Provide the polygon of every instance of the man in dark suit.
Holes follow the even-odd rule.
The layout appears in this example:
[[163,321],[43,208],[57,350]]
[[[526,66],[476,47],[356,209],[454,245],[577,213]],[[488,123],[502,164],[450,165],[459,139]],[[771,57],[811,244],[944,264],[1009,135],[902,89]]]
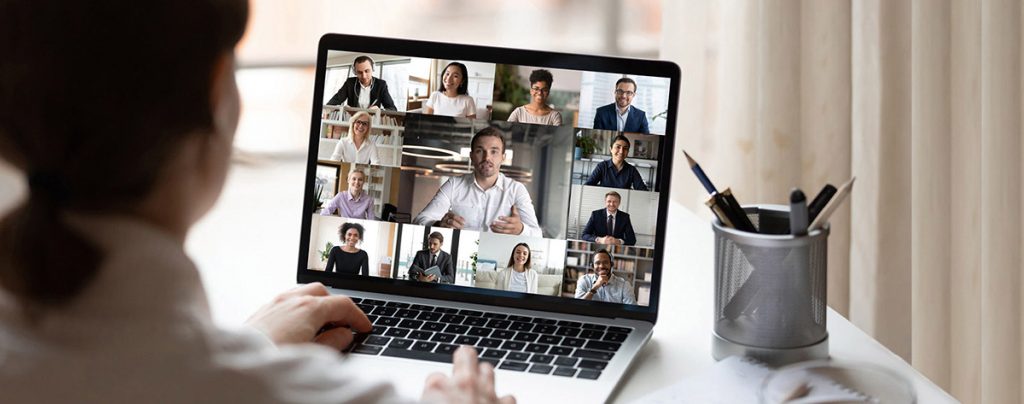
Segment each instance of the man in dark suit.
[[385,80],[373,77],[373,60],[369,57],[364,55],[356,58],[353,63],[354,76],[347,79],[335,95],[328,101],[326,105],[340,105],[345,102],[349,107],[368,108],[383,108],[389,110],[397,110],[388,90]]
[[[428,237],[427,249],[422,250],[417,252],[412,265],[409,270],[409,278],[416,281],[454,284],[455,280],[455,272],[453,266],[451,255],[441,250],[444,238],[442,234],[438,232],[433,232]],[[425,274],[426,270],[436,265],[440,270],[442,276],[430,275]]]
[[598,129],[649,134],[650,132],[645,112],[631,105],[637,90],[637,83],[632,79],[624,77],[616,81],[615,102],[598,108],[595,115],[593,128]]
[[630,220],[629,214],[618,209],[622,197],[616,191],[610,191],[605,196],[606,209],[594,210],[584,229],[582,238],[587,241],[595,242],[600,244],[623,245],[636,245],[636,236]]

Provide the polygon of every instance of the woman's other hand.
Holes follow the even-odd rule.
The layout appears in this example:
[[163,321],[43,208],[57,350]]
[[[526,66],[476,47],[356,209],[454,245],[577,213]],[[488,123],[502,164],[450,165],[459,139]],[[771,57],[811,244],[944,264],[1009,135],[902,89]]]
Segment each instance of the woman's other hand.
[[[250,317],[247,324],[261,331],[277,344],[316,342],[341,350],[351,344],[353,338],[352,331],[369,332],[372,326],[365,314],[347,296],[331,295],[325,286],[319,283],[303,285],[281,294]],[[319,331],[325,327],[330,328],[323,332]]]

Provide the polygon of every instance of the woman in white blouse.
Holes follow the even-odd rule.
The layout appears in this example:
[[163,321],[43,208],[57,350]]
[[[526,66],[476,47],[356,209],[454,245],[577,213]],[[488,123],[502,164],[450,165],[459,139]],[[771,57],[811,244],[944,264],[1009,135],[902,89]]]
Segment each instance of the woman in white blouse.
[[531,84],[530,91],[531,98],[529,103],[523,106],[518,107],[509,115],[508,122],[516,122],[558,126],[562,124],[561,114],[547,103],[553,81],[553,76],[548,70],[542,69],[532,71],[529,80]]
[[431,94],[425,105],[424,113],[457,117],[475,118],[476,107],[474,99],[468,93],[468,70],[464,64],[457,62],[450,62],[444,70],[441,79],[442,84],[439,90]]
[[379,164],[379,159],[378,150],[373,142],[369,137],[372,126],[372,120],[370,114],[365,111],[360,111],[353,114],[349,121],[348,136],[339,140],[331,157],[331,160],[353,163],[364,164]]
[[525,243],[518,243],[513,249],[506,268],[498,272],[496,286],[503,290],[527,293],[537,293],[538,281],[538,275],[536,271],[531,270],[531,256],[530,247]]

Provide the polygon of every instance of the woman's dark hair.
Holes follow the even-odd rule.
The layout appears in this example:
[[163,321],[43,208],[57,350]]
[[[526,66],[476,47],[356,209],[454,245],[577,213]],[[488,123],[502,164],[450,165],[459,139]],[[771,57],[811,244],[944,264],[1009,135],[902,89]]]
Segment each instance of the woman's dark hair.
[[345,236],[349,229],[355,229],[361,242],[363,239],[364,231],[364,227],[358,223],[354,223],[346,222],[339,229],[339,238],[344,242]]
[[54,307],[68,302],[91,282],[104,258],[101,252],[63,221],[63,212],[128,212],[149,195],[164,167],[188,137],[212,133],[214,122],[211,94],[214,69],[225,54],[232,51],[244,32],[249,8],[245,0],[163,0],[142,2],[131,0],[66,1],[60,0],[0,0],[0,109],[0,156],[25,173],[29,180],[28,198],[0,221],[0,286],[17,298],[23,307]]
[[510,256],[507,266],[507,268],[514,268],[514,261],[516,249],[521,246],[525,247],[528,253],[526,262],[524,264],[525,269],[531,269],[532,253],[530,250],[530,247],[525,242],[520,242],[514,247]]
[[448,67],[454,66],[458,67],[461,71],[462,77],[462,81],[457,90],[457,94],[461,95],[468,94],[468,70],[466,66],[462,63],[456,62],[451,62],[441,71],[440,92],[445,92],[446,90],[444,86],[443,79],[444,72],[447,71]]
[[531,85],[539,82],[547,82],[549,90],[553,83],[553,77],[549,70],[543,69],[539,69],[531,72],[529,77],[529,81]]
[[626,143],[626,148],[628,149],[629,148],[631,144],[629,139],[625,136],[621,134],[620,134],[616,136],[615,136],[612,141],[610,145],[610,147],[614,147],[615,143],[619,141],[622,141]]

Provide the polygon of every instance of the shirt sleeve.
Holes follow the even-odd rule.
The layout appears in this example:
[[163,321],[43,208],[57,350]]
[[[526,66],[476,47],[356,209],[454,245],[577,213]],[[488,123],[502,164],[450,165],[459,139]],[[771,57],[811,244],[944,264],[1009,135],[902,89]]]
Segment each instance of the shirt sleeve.
[[474,98],[470,96],[466,95],[467,103],[466,101],[466,106],[467,110],[463,112],[466,114],[463,116],[475,116],[476,111],[476,107]]
[[344,154],[344,139],[339,139],[331,156],[330,159],[336,161],[342,161]]
[[520,122],[520,120],[519,116],[520,110],[524,107],[516,107],[512,112],[507,120],[509,122]]
[[521,221],[523,224],[523,229],[520,235],[532,237],[542,237],[543,234],[537,218],[532,200],[524,185],[518,182],[513,180],[515,191],[515,202],[514,206],[517,208]]
[[635,166],[631,166],[632,170],[633,184],[632,183],[633,189],[641,191],[648,191],[648,188],[644,182],[642,177],[638,170]]
[[440,93],[436,91],[432,93],[431,94],[429,98],[425,101],[424,106],[431,108],[435,108],[436,100],[437,102],[437,97]]
[[575,298],[582,299],[587,292],[593,287],[593,285],[589,278],[585,274],[577,280],[577,285],[575,293]]
[[320,214],[326,216],[332,215],[338,208],[338,199],[341,194],[341,192],[334,197],[330,200],[324,204]]
[[588,185],[595,186],[600,184],[602,177],[602,170],[604,165],[603,161],[596,165],[590,176],[584,185]]
[[370,149],[370,164],[375,165],[380,165],[379,151],[374,142],[368,137],[365,141],[370,143],[368,145]]
[[561,126],[562,124],[562,120],[561,113],[556,110],[552,110],[552,118],[551,120],[553,125],[557,126]]
[[360,251],[359,263],[360,269],[360,274],[364,276],[369,276],[369,260],[368,255],[365,250]]
[[627,304],[635,305],[636,303],[634,294],[633,289],[630,285],[624,283],[623,299],[622,303]]
[[454,186],[453,182],[460,179],[454,176],[444,183],[439,189],[435,195],[425,208],[414,218],[413,222],[420,225],[430,225],[439,220],[450,210],[451,206],[452,195],[454,190]]

